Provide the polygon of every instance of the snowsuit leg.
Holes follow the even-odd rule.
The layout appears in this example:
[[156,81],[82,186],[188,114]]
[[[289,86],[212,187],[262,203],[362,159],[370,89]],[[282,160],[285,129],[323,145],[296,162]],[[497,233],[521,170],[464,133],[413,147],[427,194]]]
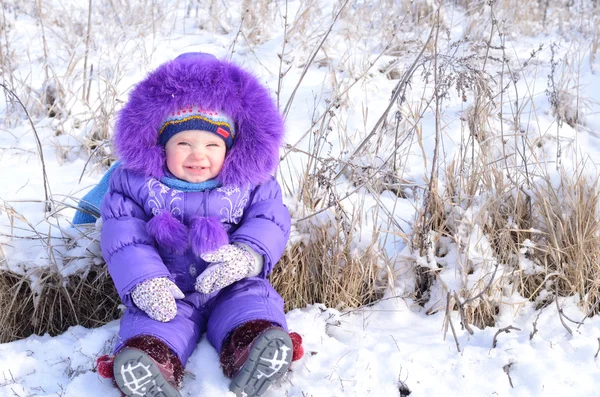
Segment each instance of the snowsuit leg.
[[201,306],[198,293],[190,293],[185,299],[177,300],[177,315],[173,320],[164,323],[151,319],[146,313],[134,306],[128,307],[120,322],[119,341],[115,349],[115,353],[122,348],[126,340],[139,335],[152,335],[165,342],[173,351],[185,366],[189,357],[195,349],[199,340],[206,330],[206,324],[207,320],[205,312]]
[[208,340],[220,354],[224,340],[237,326],[252,320],[267,320],[279,325],[288,332],[284,309],[284,301],[265,278],[254,277],[241,280],[223,289],[215,299],[211,306],[208,318],[207,335]]

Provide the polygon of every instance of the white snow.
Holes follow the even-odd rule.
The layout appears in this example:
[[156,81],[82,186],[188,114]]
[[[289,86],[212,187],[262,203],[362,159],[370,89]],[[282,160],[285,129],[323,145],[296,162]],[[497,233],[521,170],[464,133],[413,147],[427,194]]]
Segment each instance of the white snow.
[[[460,353],[449,329],[444,339],[442,312],[427,317],[423,311],[403,299],[388,297],[372,307],[345,313],[316,304],[287,313],[290,328],[304,336],[305,357],[292,364],[291,371],[276,385],[269,389],[265,396],[399,396],[399,386],[403,382],[411,391],[411,396],[443,395],[448,396],[481,396],[598,395],[596,378],[599,368],[596,354],[599,347],[600,321],[597,317],[587,320],[579,329],[571,324],[573,337],[560,324],[556,307],[552,305],[538,313],[526,302],[511,302],[505,307],[497,327],[476,330],[473,336],[460,329],[458,316],[453,315],[452,320],[457,330]],[[77,325],[57,337],[38,336],[0,345],[0,396],[63,396],[118,397],[119,393],[108,380],[102,379],[94,372],[95,359],[100,355],[109,352],[118,330],[118,321],[96,329],[86,329]],[[183,396],[234,396],[228,390],[228,380],[221,373],[216,352],[204,337],[189,361],[182,391]],[[583,316],[571,299],[561,300],[560,304],[571,319],[580,320]],[[520,331],[501,332],[497,335],[499,328],[514,326]],[[532,336],[534,320],[537,330]],[[509,364],[508,375],[503,369]]]
[[[431,78],[420,71],[412,78],[402,107],[391,109],[401,113],[400,129],[411,130],[410,116],[424,112],[416,134],[402,144],[400,170],[406,185],[401,198],[385,190],[376,199],[364,187],[359,189],[343,174],[333,183],[338,192],[358,191],[341,204],[346,211],[364,210],[361,239],[355,249],[369,244],[374,225],[382,229],[380,246],[395,263],[395,281],[382,300],[368,307],[343,312],[317,304],[287,312],[289,328],[303,336],[305,355],[264,397],[399,396],[401,387],[409,388],[412,396],[599,396],[600,317],[585,318],[577,296],[562,298],[541,309],[515,292],[515,286],[497,281],[498,313],[495,326],[469,332],[461,327],[458,311],[445,314],[447,292],[465,290],[476,296],[496,271],[496,281],[514,271],[496,259],[488,237],[476,219],[483,216],[484,197],[477,197],[469,208],[448,207],[448,225],[456,237],[429,235],[438,244],[423,258],[410,250],[406,240],[422,202],[422,189],[430,175],[436,139],[434,109],[424,109],[424,100],[431,97]],[[238,33],[242,1],[218,2],[190,2],[160,0],[151,2],[93,2],[92,37],[87,66],[94,65],[88,101],[81,100],[88,2],[72,0],[39,0],[31,4],[9,0],[2,2],[4,17],[10,21],[0,40],[10,46],[13,85],[3,78],[24,101],[41,142],[50,196],[71,206],[101,179],[105,169],[83,144],[94,133],[102,135],[100,118],[113,119],[132,86],[157,65],[186,51],[203,51],[230,58],[251,70],[274,92],[278,90],[279,58],[284,40],[285,2],[270,2],[271,11],[256,44]],[[515,150],[515,129],[536,145],[538,163],[528,158],[535,175],[543,174],[554,187],[560,186],[559,164],[570,173],[580,172],[591,182],[597,180],[600,149],[600,83],[599,16],[588,7],[578,22],[564,20],[559,12],[550,12],[547,27],[514,22],[514,10],[496,8],[496,17],[508,34],[493,36],[490,57],[507,57],[517,79],[507,89],[500,108],[507,134],[506,150]],[[362,32],[347,22],[336,25],[299,87],[288,113],[286,143],[300,150],[283,149],[279,175],[291,190],[285,199],[294,219],[301,219],[312,211],[296,199],[298,181],[310,159],[302,151],[313,150],[321,122],[329,122],[332,132],[324,138],[318,156],[336,159],[342,153],[351,153],[370,132],[388,104],[397,80],[389,80],[381,70],[395,64],[401,76],[410,66],[428,35],[428,26],[403,30],[398,55],[379,55],[388,40],[377,22],[385,19],[386,11],[398,13],[399,23],[406,10],[436,9],[437,1],[387,1],[398,9],[364,9],[369,30]],[[67,206],[48,218],[44,210],[45,192],[37,140],[23,109],[8,95],[0,95],[0,269],[28,276],[36,288],[36,269],[56,266],[62,276],[79,275],[100,255],[97,243],[89,244],[69,224],[74,212]],[[112,351],[118,330],[118,320],[95,329],[74,326],[59,336],[36,336],[0,345],[0,396],[62,396],[119,397],[110,380],[100,379],[95,370],[96,358]],[[285,107],[320,35],[327,29],[340,1],[288,1],[289,36],[281,67],[285,75],[279,96],[281,110]],[[183,396],[231,396],[215,350],[204,337],[187,365]],[[467,17],[464,9],[447,5],[441,14],[448,30],[439,33],[444,56],[468,56],[473,50],[468,42],[451,46],[466,34],[482,40],[490,35],[489,9],[483,6],[481,14]],[[464,100],[453,87],[443,102],[441,160],[442,170],[458,156],[469,132],[465,121],[475,101],[470,93]],[[561,96],[571,99],[562,116],[581,120],[575,127],[557,124],[546,93],[552,55],[551,43],[555,43],[556,79],[563,79]],[[45,56],[52,67],[51,74],[62,78],[62,117],[46,118],[40,96],[45,82]],[[368,143],[379,150],[357,155],[356,165],[382,167],[394,149],[394,135],[382,134]],[[415,262],[438,273],[425,308],[412,301]],[[526,276],[544,270],[527,258],[527,251],[537,248],[532,240],[522,244],[520,269]],[[335,211],[329,210],[309,219],[314,226],[336,223]],[[309,239],[307,223],[294,224],[291,242]],[[501,138],[490,133],[490,151],[502,158]],[[496,80],[500,79],[499,63],[490,58],[486,70]],[[321,8],[301,24],[292,23],[308,7]],[[41,38],[38,3],[43,7],[47,56]],[[349,90],[319,119],[337,94],[354,84]],[[499,117],[491,116],[487,130],[499,130]],[[375,62],[363,79],[355,80],[371,63]],[[369,1],[348,4],[358,10]],[[467,25],[477,18],[489,24]],[[519,114],[519,126],[513,126],[515,112]],[[498,48],[503,40],[506,46],[505,54]],[[48,246],[58,259],[48,257]],[[531,60],[529,54],[544,46]],[[457,331],[455,340],[448,319]]]

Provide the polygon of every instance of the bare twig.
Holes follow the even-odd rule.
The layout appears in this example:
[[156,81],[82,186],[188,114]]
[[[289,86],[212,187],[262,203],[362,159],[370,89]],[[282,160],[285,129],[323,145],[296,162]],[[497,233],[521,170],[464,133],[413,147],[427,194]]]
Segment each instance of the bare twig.
[[[395,152],[391,152],[393,153],[371,174],[373,176],[365,177],[362,182],[357,185],[356,188],[349,192],[338,200],[339,202],[347,198],[355,193],[364,187],[367,183],[371,181],[372,177],[375,177],[378,173],[391,159],[391,158],[395,156]],[[295,221],[300,222],[306,220],[315,216],[335,206],[335,204],[330,204],[325,207],[315,212]],[[391,219],[395,224],[396,222],[392,217]]]
[[537,325],[537,321],[538,321],[543,309],[541,309],[538,313],[538,314],[534,322],[533,323],[533,329],[529,336],[529,339],[532,340],[533,336],[538,332]]
[[496,262],[495,267],[489,282],[488,283],[485,288],[476,295],[466,300],[462,303],[463,305],[471,302],[483,296],[483,295],[491,286],[495,278],[496,273],[499,266],[499,262]]
[[508,326],[500,329],[494,334],[492,348],[495,348],[497,344],[497,336],[503,332],[508,333],[510,333],[511,330],[520,331],[522,330],[511,325]]
[[[451,294],[447,293],[446,313],[445,314],[446,324],[449,324],[454,338],[457,350],[459,353],[461,352],[460,347],[456,333],[454,326],[451,319],[450,310],[450,298]],[[445,333],[447,329],[447,325],[445,328],[444,335],[445,338]]]
[[280,102],[280,98],[282,86],[282,82],[284,75],[282,71],[283,61],[285,54],[285,50],[288,38],[287,39],[288,29],[288,20],[287,22],[288,14],[288,0],[285,0],[285,14],[283,15],[284,25],[283,40],[281,53],[278,55],[280,60],[279,64],[278,79],[278,86],[276,94],[277,96],[277,107],[279,110]]
[[[422,219],[420,227],[416,232],[420,256],[427,256],[427,262],[431,262],[430,252],[430,248],[432,244],[430,236],[432,213],[431,208],[433,193],[437,190],[438,173],[437,168],[440,139],[440,116],[441,97],[439,91],[438,60],[438,41],[440,26],[440,21],[439,16],[441,3],[436,10],[435,21],[432,25],[432,32],[436,32],[433,45],[433,58],[434,62],[433,69],[434,78],[433,97],[435,100],[435,139],[430,177],[427,189],[424,195],[421,213]],[[428,277],[424,269],[420,265],[417,269],[417,277],[419,284],[419,293],[422,295],[429,287]],[[468,329],[466,318],[462,309],[462,305],[458,299],[458,295],[455,293],[463,321],[463,325]]]
[[239,37],[242,32],[243,27],[244,23],[248,10],[244,10],[243,9],[239,27],[235,37],[232,41],[230,49],[228,51],[229,55],[228,59],[231,60],[235,51],[235,46]]
[[311,126],[307,129],[305,133],[297,139],[295,143],[286,145],[287,151],[280,157],[280,161],[284,160],[290,152],[294,149],[305,139],[307,135],[313,131],[316,125],[323,122],[323,120],[338,103],[340,99],[344,97],[364,76],[366,76],[375,64],[385,53],[385,52],[389,47],[389,42],[382,52],[381,51],[373,61],[369,63],[369,66],[364,70],[349,84],[331,100],[323,111],[319,118],[312,122]]
[[283,112],[284,118],[287,118],[287,114],[288,114],[296,93],[308,70],[314,59],[328,37],[332,30],[339,17],[347,4],[348,4],[349,0],[346,0],[342,5],[336,14],[327,31],[326,31],[318,45],[316,46],[311,55],[307,61],[298,81],[287,102]]
[[48,55],[47,46],[44,27],[43,19],[43,15],[41,3],[41,0],[38,0],[37,2],[39,17],[40,15],[40,26],[42,34],[42,41],[44,57],[44,69],[46,82],[50,81],[49,80],[49,74],[48,67],[49,69]]
[[600,299],[598,299],[595,303],[581,320],[577,328],[580,329],[578,328],[582,325],[586,318],[590,317],[593,312],[600,303]]
[[597,358],[599,353],[600,353],[600,337],[597,338],[597,339],[599,343],[599,346],[597,351],[594,357],[595,358]]
[[473,301],[483,296],[483,295],[491,286],[495,277],[499,265],[498,261],[495,265],[494,271],[488,283],[485,288],[476,295],[468,299],[463,302],[461,302],[456,291],[454,294],[458,306],[461,319],[461,323],[465,328],[471,335],[475,332],[470,328],[464,312],[464,305]]
[[[402,78],[393,90],[393,94],[388,106],[382,114],[371,131],[352,153],[348,158],[348,162],[359,152],[363,149],[371,138],[375,136],[380,127],[386,119],[391,109],[395,104],[397,99],[402,92],[403,96],[410,78],[411,78],[423,55],[431,40],[432,40],[436,25],[434,23],[426,41],[423,45],[420,52],[417,56],[408,70],[404,74]],[[345,170],[347,166],[345,166],[335,175],[334,180],[337,180]]]
[[93,64],[91,64],[90,67],[90,72],[89,76],[88,83],[85,100],[86,103],[89,103],[89,99],[91,88],[93,72]]
[[578,321],[572,319],[565,314],[563,308],[559,309],[562,316],[567,320],[575,324],[578,324],[578,326],[581,326],[582,323]]
[[[427,196],[428,198],[432,194],[437,178],[437,166],[438,168],[437,159],[439,154],[439,150],[441,127],[441,96],[439,92],[439,86],[438,53],[438,41],[440,26],[439,14],[440,12],[440,7],[437,8],[436,15],[435,29],[434,50],[434,87],[435,107],[435,139],[432,163],[431,171]],[[425,216],[429,211],[429,205],[432,201],[426,199],[426,204],[424,212]]]
[[510,369],[513,364],[514,363],[508,363],[503,367],[503,371],[507,374],[511,388],[514,388],[510,374]]
[[104,146],[104,142],[100,145],[96,146],[96,147],[89,156],[83,168],[79,178],[78,183],[81,183],[81,181],[88,165],[92,158],[96,153],[98,150]]
[[43,155],[43,151],[40,139],[34,124],[25,106],[18,96],[3,83],[0,83],[0,86],[18,102],[24,111],[30,124],[33,131],[38,149],[38,151],[42,165],[43,182],[45,195],[45,211],[50,213],[49,189],[45,163]]
[[88,5],[88,14],[87,29],[85,45],[85,50],[83,70],[83,81],[82,100],[86,102],[87,71],[87,65],[89,50],[89,44],[91,33],[91,26],[92,4],[92,0],[89,0]]
[[454,297],[457,303],[459,309],[459,313],[461,318],[461,325],[468,331],[470,335],[474,335],[474,332],[470,327],[466,318],[463,305],[460,300],[455,290],[454,295]]
[[573,333],[569,326],[566,324],[563,318],[564,314],[563,314],[558,302],[558,292],[556,292],[555,295],[555,301],[560,320],[562,325],[563,325],[570,335],[573,335]]

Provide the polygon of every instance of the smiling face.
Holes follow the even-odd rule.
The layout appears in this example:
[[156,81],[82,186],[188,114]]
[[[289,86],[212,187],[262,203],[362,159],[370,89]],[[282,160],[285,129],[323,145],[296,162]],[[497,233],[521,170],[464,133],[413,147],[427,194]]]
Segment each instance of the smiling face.
[[225,141],[215,134],[210,132],[199,130],[187,130],[178,133],[168,140],[165,146],[167,168],[174,176],[182,180],[192,183],[200,183],[216,177],[222,169],[225,158],[226,150],[226,146]]

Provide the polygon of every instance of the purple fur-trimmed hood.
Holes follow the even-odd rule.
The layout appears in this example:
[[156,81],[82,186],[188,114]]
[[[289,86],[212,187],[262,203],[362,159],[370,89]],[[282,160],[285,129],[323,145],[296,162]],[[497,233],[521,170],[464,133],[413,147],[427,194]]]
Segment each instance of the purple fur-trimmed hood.
[[165,175],[165,157],[163,147],[158,144],[158,131],[163,121],[169,113],[191,104],[207,109],[221,110],[230,115],[236,124],[236,135],[233,146],[227,153],[224,165],[218,177],[219,181],[225,185],[238,185],[257,184],[266,181],[276,168],[279,160],[278,155],[284,132],[283,119],[268,91],[252,74],[231,62],[219,60],[210,54],[198,53],[186,53],[160,66],[152,72],[133,89],[126,104],[118,114],[114,139],[115,149],[125,168],[159,179]]

